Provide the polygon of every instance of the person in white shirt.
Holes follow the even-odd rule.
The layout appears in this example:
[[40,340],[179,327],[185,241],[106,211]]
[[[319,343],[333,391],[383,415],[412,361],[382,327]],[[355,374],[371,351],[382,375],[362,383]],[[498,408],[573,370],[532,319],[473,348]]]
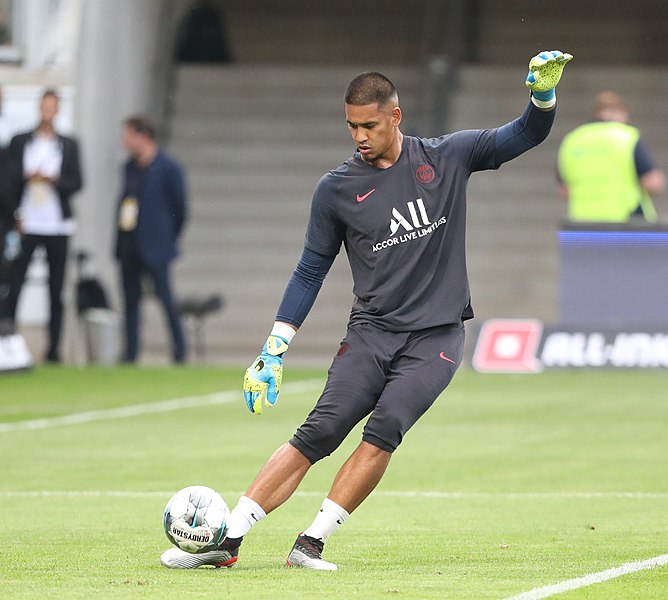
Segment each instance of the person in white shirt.
[[45,357],[48,362],[60,362],[61,358],[59,352],[63,313],[62,292],[64,281],[69,239],[75,228],[70,197],[82,187],[78,144],[75,139],[58,134],[54,128],[54,121],[58,113],[60,101],[57,93],[53,90],[45,90],[40,101],[40,122],[35,130],[17,135],[10,142],[9,153],[16,179],[15,213],[16,227],[22,238],[21,251],[11,266],[9,293],[1,310],[2,317],[15,320],[16,306],[34,250],[39,246],[45,247],[49,271],[50,312],[48,349]]

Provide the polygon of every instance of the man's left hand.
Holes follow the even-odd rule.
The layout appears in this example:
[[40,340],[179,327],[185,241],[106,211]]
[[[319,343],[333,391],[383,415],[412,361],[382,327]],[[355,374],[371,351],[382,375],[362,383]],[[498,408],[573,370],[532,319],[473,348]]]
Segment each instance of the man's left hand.
[[544,51],[533,57],[529,63],[529,71],[526,78],[525,85],[534,92],[544,93],[554,89],[561,78],[564,67],[574,56],[557,50],[552,51]]

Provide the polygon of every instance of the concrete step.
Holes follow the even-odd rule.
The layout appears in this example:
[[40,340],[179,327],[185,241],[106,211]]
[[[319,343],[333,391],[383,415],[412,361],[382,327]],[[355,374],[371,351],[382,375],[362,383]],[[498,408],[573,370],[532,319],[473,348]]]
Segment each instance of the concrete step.
[[420,82],[420,71],[409,65],[389,64],[379,66],[376,60],[375,66],[370,63],[353,63],[342,65],[288,65],[254,64],[211,65],[197,64],[180,65],[176,77],[177,93],[210,92],[232,97],[240,93],[254,94],[259,90],[268,90],[273,93],[288,90],[304,95],[321,90],[335,90],[342,98],[345,87],[353,76],[361,72],[378,69],[392,80],[396,86],[416,87]]
[[[247,145],[232,144],[225,140],[212,140],[200,141],[189,139],[171,143],[170,150],[177,156],[187,156],[188,172],[191,178],[198,176],[201,172],[224,169],[238,173],[242,177],[258,172],[257,162],[257,149]],[[352,155],[355,148],[351,139],[348,135],[341,135],[341,142],[334,144],[324,144],[319,140],[300,140],[299,145],[292,147],[286,146],[285,142],[267,138],[263,145],[263,152],[272,158],[271,163],[262,166],[262,171],[272,173],[300,164],[303,169],[322,169],[322,165],[335,165],[337,161],[341,162]],[[342,125],[341,132],[345,134],[345,130]]]
[[316,118],[305,118],[300,120],[299,128],[293,120],[276,120],[272,116],[251,114],[246,117],[232,120],[220,119],[213,120],[195,115],[186,115],[181,119],[177,113],[170,129],[171,137],[174,140],[209,142],[223,141],[227,144],[258,142],[270,140],[274,143],[292,143],[296,140],[308,140],[308,133],[318,131],[318,140],[325,146],[329,143],[347,143],[349,136],[346,129],[344,116],[324,122]]

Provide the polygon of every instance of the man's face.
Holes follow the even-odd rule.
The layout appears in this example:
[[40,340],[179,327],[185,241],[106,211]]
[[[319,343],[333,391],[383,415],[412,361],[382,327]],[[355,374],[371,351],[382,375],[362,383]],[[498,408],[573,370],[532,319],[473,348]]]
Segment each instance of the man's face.
[[398,127],[401,121],[401,112],[398,106],[391,103],[381,107],[377,103],[360,106],[345,104],[346,119],[350,133],[364,161],[372,165],[383,159],[391,148],[399,133]]
[[124,148],[131,156],[136,157],[140,152],[142,145],[142,140],[143,136],[127,125],[123,125],[121,140]]
[[58,113],[59,107],[59,100],[55,96],[47,95],[41,99],[40,106],[40,115],[42,123],[52,124]]
[[602,109],[598,112],[598,118],[603,121],[618,122],[624,123],[628,123],[629,119],[629,113],[622,107],[618,107],[610,106]]

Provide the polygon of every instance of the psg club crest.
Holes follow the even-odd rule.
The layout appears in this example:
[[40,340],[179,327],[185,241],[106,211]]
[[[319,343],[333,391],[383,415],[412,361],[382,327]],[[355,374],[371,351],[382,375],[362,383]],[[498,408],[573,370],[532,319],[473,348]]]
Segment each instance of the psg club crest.
[[426,184],[431,182],[435,177],[435,172],[433,168],[429,165],[420,165],[417,169],[415,173],[417,180],[421,183]]

